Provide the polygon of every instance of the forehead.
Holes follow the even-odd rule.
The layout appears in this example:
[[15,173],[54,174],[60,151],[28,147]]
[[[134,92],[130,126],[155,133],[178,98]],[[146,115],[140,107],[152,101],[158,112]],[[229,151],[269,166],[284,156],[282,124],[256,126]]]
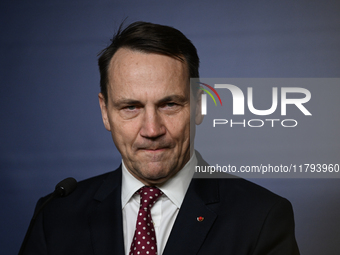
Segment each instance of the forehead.
[[109,82],[108,90],[113,92],[113,96],[136,91],[149,91],[149,93],[153,91],[160,91],[174,90],[178,93],[181,89],[185,94],[189,87],[189,73],[186,63],[171,57],[163,55],[151,53],[145,53],[124,48],[120,48],[115,54],[111,60],[108,72]]

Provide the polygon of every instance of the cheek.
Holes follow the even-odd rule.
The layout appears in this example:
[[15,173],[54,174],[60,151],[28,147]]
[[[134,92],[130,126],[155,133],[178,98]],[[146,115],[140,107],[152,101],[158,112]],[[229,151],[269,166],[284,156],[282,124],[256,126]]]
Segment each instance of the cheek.
[[172,137],[173,138],[177,140],[184,140],[188,138],[190,130],[190,125],[189,116],[185,115],[182,115],[181,117],[173,119],[169,119],[167,122],[167,128]]
[[131,145],[135,139],[138,133],[138,125],[137,125],[133,123],[129,123],[125,122],[126,123],[122,123],[119,125],[111,125],[111,131],[113,139],[117,147],[120,147],[125,146],[130,144]]

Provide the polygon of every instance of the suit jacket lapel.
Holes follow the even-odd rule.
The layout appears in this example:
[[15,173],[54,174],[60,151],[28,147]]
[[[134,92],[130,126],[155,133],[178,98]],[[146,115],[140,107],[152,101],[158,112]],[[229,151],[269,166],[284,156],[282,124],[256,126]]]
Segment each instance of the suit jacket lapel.
[[[218,182],[213,179],[193,179],[188,189],[176,220],[165,248],[163,255],[184,254],[197,254],[217,216],[209,207],[210,204],[219,203],[219,189]],[[208,165],[197,152],[196,153],[198,160],[198,165]],[[204,217],[204,221],[198,221],[197,217]]]
[[121,197],[121,167],[108,176],[96,193],[94,199],[95,206],[89,220],[93,250],[95,255],[106,255],[119,254],[124,255],[124,248],[123,225],[122,220]]

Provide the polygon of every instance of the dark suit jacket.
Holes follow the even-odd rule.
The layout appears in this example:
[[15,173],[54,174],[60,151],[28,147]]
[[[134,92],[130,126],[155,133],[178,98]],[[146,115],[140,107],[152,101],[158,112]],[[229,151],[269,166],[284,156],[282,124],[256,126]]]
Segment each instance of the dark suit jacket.
[[[286,200],[257,185],[242,179],[193,179],[189,187],[164,251],[163,255],[219,254],[242,255],[248,254],[257,255],[291,255],[299,254],[294,235],[294,219],[291,204]],[[65,255],[105,255],[124,254],[121,200],[121,166],[115,171],[79,182],[77,189],[68,197],[56,199],[46,206],[38,217],[24,254]],[[202,222],[196,221],[199,216],[205,217]],[[201,164],[206,164],[198,154],[198,159]],[[39,206],[44,199],[37,202]]]

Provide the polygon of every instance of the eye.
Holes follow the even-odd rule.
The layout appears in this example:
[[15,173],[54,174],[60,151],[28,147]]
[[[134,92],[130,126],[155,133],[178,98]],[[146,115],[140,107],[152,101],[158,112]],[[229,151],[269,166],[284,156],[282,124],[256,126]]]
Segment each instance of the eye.
[[172,102],[170,102],[165,105],[168,107],[172,107],[176,106],[176,104]]
[[132,105],[131,106],[127,106],[126,109],[131,111],[136,109],[136,106]]
[[163,111],[168,114],[172,114],[177,112],[180,111],[181,107],[181,105],[175,102],[168,102],[164,103],[161,107],[162,111]]

